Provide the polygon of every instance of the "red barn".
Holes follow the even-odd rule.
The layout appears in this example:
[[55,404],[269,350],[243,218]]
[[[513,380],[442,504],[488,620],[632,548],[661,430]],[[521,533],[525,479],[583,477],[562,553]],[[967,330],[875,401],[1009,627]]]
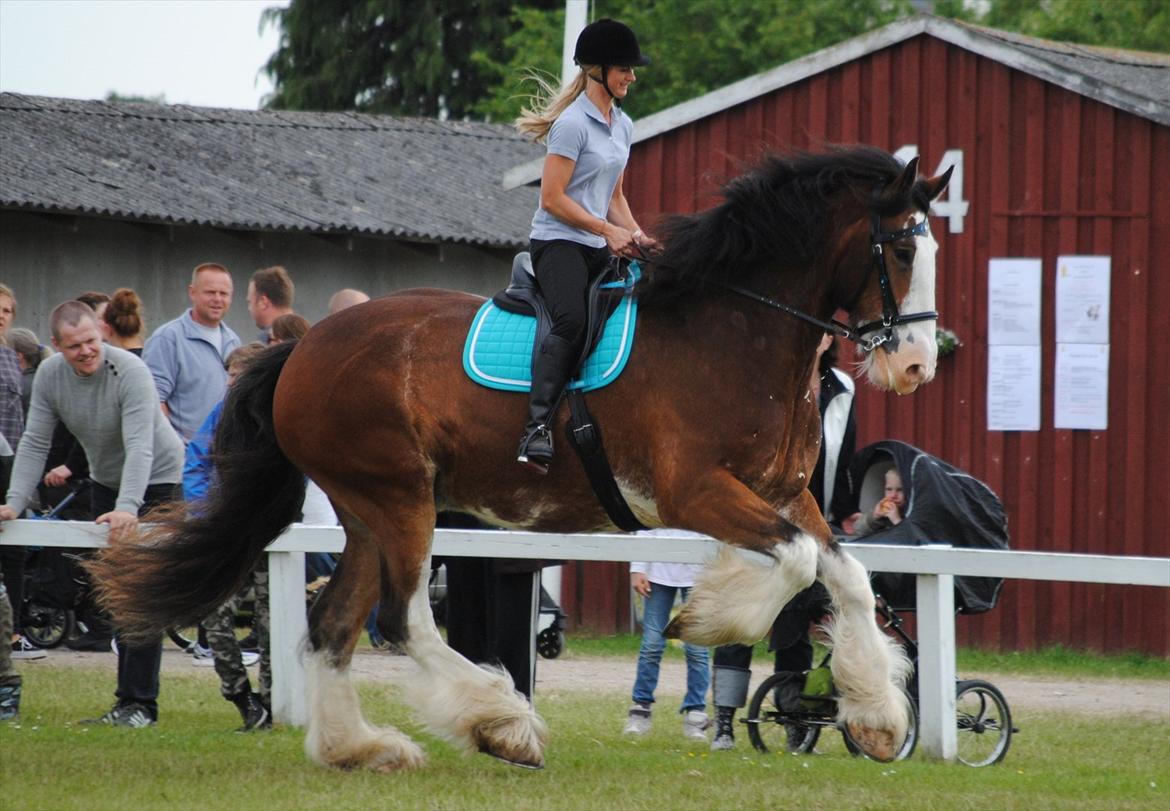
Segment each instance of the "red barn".
[[[957,171],[945,200],[936,201],[934,231],[940,243],[939,322],[957,333],[963,346],[941,359],[936,380],[911,397],[899,398],[860,386],[856,404],[860,446],[886,437],[908,441],[988,482],[1008,507],[1013,545],[1016,549],[1125,555],[1170,556],[1168,464],[1170,460],[1170,124],[1170,57],[1043,41],[926,16],[901,21],[637,121],[626,187],[631,206],[644,225],[663,213],[692,211],[713,204],[716,186],[766,149],[816,149],[825,143],[864,143],[922,156],[922,171],[932,174],[953,163]],[[1026,649],[1054,644],[1105,651],[1134,649],[1161,655],[1170,654],[1170,592],[1154,589],[1009,580],[996,611],[959,622],[960,641],[989,648]],[[1107,430],[1070,430],[1054,428],[1055,282],[1057,256],[1098,255],[1111,257]],[[1029,256],[1042,261],[1040,431],[988,430],[988,260]],[[563,606],[577,624],[602,631],[629,628],[629,587],[624,564],[579,564],[566,567],[563,584]],[[531,180],[540,170],[532,163],[509,173],[513,184]],[[653,83],[653,67],[641,78]]]

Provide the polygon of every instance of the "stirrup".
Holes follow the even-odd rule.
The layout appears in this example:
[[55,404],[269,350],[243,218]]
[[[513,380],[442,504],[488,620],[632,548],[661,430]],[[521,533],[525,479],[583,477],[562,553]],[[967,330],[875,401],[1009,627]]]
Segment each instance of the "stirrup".
[[[551,433],[547,426],[542,424],[532,431],[526,431],[522,439],[517,459],[519,463],[541,475],[547,475],[552,459],[552,440]],[[549,455],[530,455],[528,449],[530,443],[542,435],[546,438],[549,451]]]

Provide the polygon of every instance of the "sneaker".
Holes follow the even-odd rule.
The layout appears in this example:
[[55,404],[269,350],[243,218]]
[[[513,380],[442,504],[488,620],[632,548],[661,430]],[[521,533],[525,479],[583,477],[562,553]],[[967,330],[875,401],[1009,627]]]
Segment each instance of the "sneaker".
[[85,652],[110,652],[113,641],[111,637],[98,636],[87,632],[74,638],[65,640],[65,644],[70,650]]
[[244,733],[259,729],[271,729],[271,714],[257,693],[250,692],[233,700],[241,714],[244,725],[234,731],[238,733]]
[[651,727],[651,709],[648,704],[634,703],[629,710],[627,721],[622,734],[643,735],[649,732]]
[[47,652],[29,642],[25,637],[22,636],[12,643],[12,649],[11,658],[15,660],[33,660],[46,658]]
[[710,725],[710,721],[708,716],[703,710],[688,710],[683,715],[683,734],[686,739],[707,742],[707,730]]
[[19,716],[19,710],[22,688],[21,683],[9,684],[0,685],[0,721],[16,721]]
[[734,719],[735,707],[716,706],[715,735],[711,743],[711,751],[723,751],[735,749],[734,728]]
[[214,667],[214,657],[210,648],[202,646],[196,643],[193,647],[192,660],[192,665],[199,667]]
[[105,725],[126,728],[142,728],[155,725],[156,721],[147,708],[139,704],[131,703],[115,705],[109,712],[96,719],[82,719],[81,724],[86,726]]

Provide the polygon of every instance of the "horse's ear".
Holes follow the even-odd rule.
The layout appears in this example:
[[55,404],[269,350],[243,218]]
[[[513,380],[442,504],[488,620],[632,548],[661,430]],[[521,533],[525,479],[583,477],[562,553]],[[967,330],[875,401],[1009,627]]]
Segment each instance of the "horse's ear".
[[881,191],[881,199],[887,201],[906,200],[909,196],[917,178],[917,170],[920,158],[916,156],[906,164],[898,178]]
[[923,188],[926,193],[928,200],[934,200],[944,191],[948,184],[955,167],[952,165],[943,174],[922,180]]

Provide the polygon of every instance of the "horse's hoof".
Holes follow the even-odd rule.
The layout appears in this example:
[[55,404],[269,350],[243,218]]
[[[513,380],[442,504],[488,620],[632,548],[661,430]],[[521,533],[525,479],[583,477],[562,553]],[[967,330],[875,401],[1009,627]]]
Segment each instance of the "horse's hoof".
[[896,745],[893,733],[887,730],[882,730],[869,727],[856,723],[847,723],[846,728],[850,739],[864,755],[872,760],[885,763],[895,761],[899,752],[900,746]]
[[481,747],[480,752],[488,756],[503,762],[509,765],[532,770],[542,770],[544,766],[543,760],[535,762],[514,760],[482,748]]

